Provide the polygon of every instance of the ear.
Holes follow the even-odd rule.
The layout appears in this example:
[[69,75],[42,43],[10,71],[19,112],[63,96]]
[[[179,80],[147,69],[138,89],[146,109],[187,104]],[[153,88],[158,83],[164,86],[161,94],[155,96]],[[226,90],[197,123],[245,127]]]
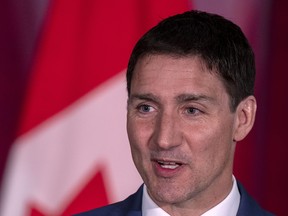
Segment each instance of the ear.
[[254,124],[256,113],[257,107],[257,103],[255,97],[251,95],[246,98],[239,103],[236,110],[236,121],[234,134],[233,141],[239,141],[245,138],[247,135],[251,130]]

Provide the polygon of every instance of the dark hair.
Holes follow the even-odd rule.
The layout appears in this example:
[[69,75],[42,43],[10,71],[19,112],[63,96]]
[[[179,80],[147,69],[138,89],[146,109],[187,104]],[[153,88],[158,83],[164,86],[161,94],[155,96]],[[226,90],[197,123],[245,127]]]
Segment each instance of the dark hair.
[[138,60],[146,55],[163,54],[178,57],[195,56],[199,56],[209,70],[214,71],[219,74],[230,97],[231,110],[234,112],[240,101],[254,93],[255,69],[254,54],[246,38],[240,28],[230,21],[218,15],[197,11],[189,11],[184,13],[169,17],[148,31],[136,44],[131,54],[126,75],[127,83],[128,96],[130,96],[131,81],[133,77],[133,72]]

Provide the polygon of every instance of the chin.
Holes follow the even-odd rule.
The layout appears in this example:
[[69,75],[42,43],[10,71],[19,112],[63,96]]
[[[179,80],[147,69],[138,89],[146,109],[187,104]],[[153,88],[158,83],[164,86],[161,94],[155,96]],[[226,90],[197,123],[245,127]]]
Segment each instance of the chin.
[[180,203],[184,201],[189,197],[189,193],[187,193],[188,191],[184,188],[180,186],[176,186],[172,184],[162,183],[160,181],[160,183],[151,187],[147,187],[149,188],[148,191],[150,196],[158,205],[163,204],[171,204]]

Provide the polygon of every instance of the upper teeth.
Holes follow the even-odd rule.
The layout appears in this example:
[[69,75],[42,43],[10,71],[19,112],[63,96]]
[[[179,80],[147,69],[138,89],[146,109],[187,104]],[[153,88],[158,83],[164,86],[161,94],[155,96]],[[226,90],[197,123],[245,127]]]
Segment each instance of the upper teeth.
[[168,169],[174,169],[178,167],[180,165],[174,162],[160,161],[157,162],[159,163],[161,167]]

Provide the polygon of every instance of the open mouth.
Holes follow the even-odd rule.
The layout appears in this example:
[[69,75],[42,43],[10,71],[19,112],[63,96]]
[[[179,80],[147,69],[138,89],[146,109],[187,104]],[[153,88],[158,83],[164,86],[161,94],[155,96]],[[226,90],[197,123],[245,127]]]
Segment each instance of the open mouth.
[[167,161],[162,161],[158,160],[157,162],[162,168],[167,169],[175,169],[181,166],[182,164],[177,162]]

